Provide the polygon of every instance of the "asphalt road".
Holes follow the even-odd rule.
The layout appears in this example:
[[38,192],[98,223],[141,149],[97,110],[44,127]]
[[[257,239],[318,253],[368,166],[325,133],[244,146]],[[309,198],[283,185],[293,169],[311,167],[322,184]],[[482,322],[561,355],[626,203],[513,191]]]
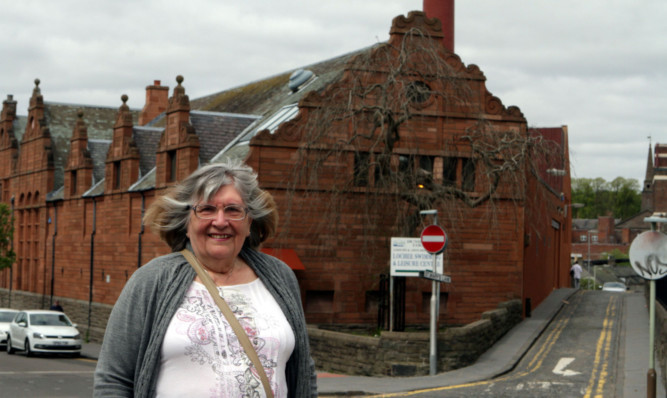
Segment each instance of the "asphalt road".
[[0,396],[5,397],[55,398],[66,397],[71,398],[92,396],[92,389],[93,374],[96,364],[95,360],[80,358],[73,358],[61,356],[44,356],[26,357],[21,351],[9,356],[4,349],[0,354]]
[[493,380],[400,393],[377,395],[375,397],[417,397],[421,398],[442,397],[513,397],[550,398],[583,397],[588,398],[617,396],[617,391],[623,387],[616,384],[617,364],[623,361],[623,352],[619,349],[622,327],[624,306],[623,293],[610,293],[598,291],[580,291],[571,297],[568,304],[554,319],[538,340],[512,371]]
[[[617,383],[617,366],[622,365],[624,352],[620,347],[624,318],[624,293],[611,293],[596,291],[578,291],[567,303],[513,370],[493,380],[406,392],[378,395],[376,397],[519,397],[560,397],[583,397],[588,398],[621,396],[623,387]],[[0,351],[0,395],[22,397],[91,397],[93,373],[96,364],[94,360],[82,358],[69,358],[56,356],[27,358],[20,352],[13,356]]]

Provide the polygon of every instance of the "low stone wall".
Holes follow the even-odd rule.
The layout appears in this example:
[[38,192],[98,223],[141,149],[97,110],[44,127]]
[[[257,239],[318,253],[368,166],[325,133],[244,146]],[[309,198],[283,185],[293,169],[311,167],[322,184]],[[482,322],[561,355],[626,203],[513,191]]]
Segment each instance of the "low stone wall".
[[[351,375],[382,376],[405,376],[429,374],[429,332],[393,332],[383,331],[379,337],[373,337],[333,331],[309,325],[308,329],[312,351],[318,370]],[[483,313],[480,320],[464,326],[447,328],[438,332],[438,371],[442,372],[470,365],[508,331],[522,319],[522,306],[520,300],[513,300],[499,304],[497,309]],[[112,306],[84,301],[54,296],[53,301],[58,300],[66,313],[77,326],[87,342],[101,343]],[[9,307],[17,309],[48,309],[50,305],[50,296],[20,291],[13,291],[10,298],[9,289],[0,289],[0,307]],[[667,327],[667,322],[662,323]]]
[[[54,296],[53,301],[58,300],[68,316],[77,327],[86,341],[91,342],[102,342],[104,332],[112,307],[108,305],[93,303],[90,306],[88,301],[77,300]],[[48,309],[50,306],[50,296],[21,291],[12,291],[11,296],[8,289],[0,289],[0,307],[6,307],[18,309]]]
[[[363,336],[327,330],[310,325],[308,330],[314,359],[319,370],[342,374],[370,376],[397,376],[428,375],[430,366],[429,361],[430,332],[391,332],[383,331],[379,337]],[[521,300],[512,300],[500,304],[497,309],[483,313],[480,320],[464,326],[447,328],[438,333],[438,373],[467,366],[471,364],[523,318]]]

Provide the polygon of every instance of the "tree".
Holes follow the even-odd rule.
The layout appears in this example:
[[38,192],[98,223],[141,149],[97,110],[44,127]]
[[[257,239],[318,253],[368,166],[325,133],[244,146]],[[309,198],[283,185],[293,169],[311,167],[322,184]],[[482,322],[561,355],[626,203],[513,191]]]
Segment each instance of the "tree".
[[10,268],[16,259],[16,255],[12,248],[13,234],[13,217],[11,213],[11,210],[6,203],[0,203],[0,269]]
[[617,218],[627,218],[638,213],[641,206],[641,195],[639,191],[639,184],[637,180],[618,177],[609,183],[600,177],[594,179],[582,178],[572,179],[572,202],[585,204],[584,208],[574,209],[573,217],[578,218],[594,218],[611,215]]
[[[541,164],[550,164],[549,158],[561,156],[555,143],[545,141],[541,135],[529,132],[524,117],[517,107],[506,108],[485,89],[483,75],[475,65],[465,67],[457,55],[446,50],[440,42],[419,29],[412,29],[360,54],[349,62],[341,79],[320,93],[311,93],[300,102],[302,120],[287,127],[298,131],[282,132],[300,137],[293,174],[286,183],[289,191],[312,196],[307,205],[290,204],[287,217],[307,211],[316,212],[323,224],[320,233],[341,222],[341,209],[355,200],[359,215],[369,229],[363,232],[371,239],[377,236],[414,236],[422,222],[419,211],[434,208],[441,209],[440,218],[451,221],[451,226],[467,218],[467,210],[481,209],[488,214],[477,218],[492,222],[499,201],[524,202],[527,180]],[[348,164],[354,164],[353,178],[341,178]],[[437,122],[447,118],[445,127],[437,127]],[[282,228],[281,233],[290,234],[289,228]],[[320,207],[311,204],[326,200]]]

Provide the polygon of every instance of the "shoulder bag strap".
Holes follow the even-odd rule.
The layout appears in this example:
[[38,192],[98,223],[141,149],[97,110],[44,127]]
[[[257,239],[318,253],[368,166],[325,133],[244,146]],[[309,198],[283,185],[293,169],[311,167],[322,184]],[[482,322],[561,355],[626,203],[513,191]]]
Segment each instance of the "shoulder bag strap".
[[273,393],[268,378],[256,352],[248,336],[228,305],[220,295],[218,290],[211,277],[204,269],[192,252],[185,248],[181,253],[188,261],[194,269],[225,317],[229,323],[238,339],[259,375],[266,394],[267,398],[273,398]]

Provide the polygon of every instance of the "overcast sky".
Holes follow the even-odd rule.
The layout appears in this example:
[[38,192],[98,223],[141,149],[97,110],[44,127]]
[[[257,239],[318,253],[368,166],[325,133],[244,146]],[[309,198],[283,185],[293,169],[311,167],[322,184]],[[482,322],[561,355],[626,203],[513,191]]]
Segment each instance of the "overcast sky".
[[[183,74],[186,91],[192,99],[353,51],[387,39],[393,17],[422,9],[422,0],[137,0],[0,0],[0,99],[12,93],[18,102],[18,114],[26,115],[34,79],[39,77],[45,101],[78,104],[121,106],[120,95],[128,94],[130,107],[143,108],[146,86],[158,80],[173,89],[176,75]],[[643,182],[649,141],[667,143],[667,0],[457,0],[455,10],[455,51],[466,65],[477,64],[487,77],[487,88],[507,106],[518,105],[532,127],[569,126],[572,177],[633,178]]]

